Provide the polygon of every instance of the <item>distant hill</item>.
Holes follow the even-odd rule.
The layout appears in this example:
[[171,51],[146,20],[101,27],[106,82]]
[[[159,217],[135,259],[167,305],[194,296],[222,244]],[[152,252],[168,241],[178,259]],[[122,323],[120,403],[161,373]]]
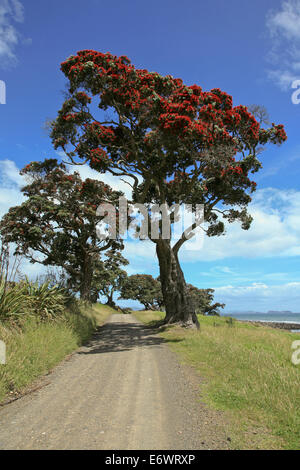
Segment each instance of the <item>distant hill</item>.
[[247,311],[234,311],[223,313],[223,315],[235,314],[244,315],[288,315],[300,315],[300,313],[289,311],[288,310],[282,311],[269,310],[268,312],[250,311],[251,310]]
[[294,312],[290,311],[275,311],[271,310],[266,313],[268,314],[294,314]]

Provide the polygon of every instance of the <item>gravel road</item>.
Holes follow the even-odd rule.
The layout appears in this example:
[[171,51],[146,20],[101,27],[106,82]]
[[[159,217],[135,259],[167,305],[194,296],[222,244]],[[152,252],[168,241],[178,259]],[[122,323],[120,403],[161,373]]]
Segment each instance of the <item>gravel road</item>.
[[108,322],[98,330],[89,344],[78,351],[54,369],[51,374],[42,379],[40,389],[0,409],[0,449],[77,449],[164,450],[225,449],[229,446],[223,430],[224,419],[221,413],[208,409],[200,400],[201,381],[194,371],[179,363],[177,357],[154,331],[141,324],[131,315],[116,314],[111,316]]

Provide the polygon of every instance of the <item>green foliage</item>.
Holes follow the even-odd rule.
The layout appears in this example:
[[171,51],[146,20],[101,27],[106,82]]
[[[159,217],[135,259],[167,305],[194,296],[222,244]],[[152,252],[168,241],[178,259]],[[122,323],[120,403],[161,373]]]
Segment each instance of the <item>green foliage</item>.
[[161,286],[159,280],[155,279],[150,275],[142,274],[138,274],[136,275],[132,275],[125,279],[122,285],[120,299],[130,299],[139,301],[140,303],[144,305],[145,309],[156,309],[161,306],[163,302],[162,297]]
[[47,159],[43,162],[31,162],[20,172],[29,178],[30,183],[21,189],[27,199],[20,206],[12,207],[2,219],[0,225],[1,236],[4,243],[16,243],[15,255],[24,255],[33,263],[40,263],[47,266],[55,266],[62,267],[67,274],[68,287],[76,292],[80,292],[82,298],[90,300],[94,265],[98,263],[100,254],[108,249],[121,249],[123,246],[120,240],[112,240],[108,238],[101,240],[97,238],[96,225],[105,217],[96,215],[97,207],[103,202],[118,205],[119,196],[123,193],[115,191],[100,181],[89,179],[82,181],[78,173],[69,174],[64,164],[58,162],[54,159]]
[[125,270],[120,267],[125,266],[129,264],[128,260],[122,256],[122,255],[119,251],[109,250],[105,254],[105,258],[102,262],[100,259],[98,265],[96,265],[93,275],[92,290],[96,299],[97,299],[99,293],[107,298],[107,303],[112,306],[114,306],[113,295],[115,291],[120,291],[127,278],[127,274]]
[[0,320],[7,319],[11,317],[20,316],[27,312],[28,304],[28,297],[25,291],[25,287],[23,286],[16,285],[12,287],[9,287],[4,276],[0,277]]
[[217,303],[213,303],[214,298],[213,293],[214,295],[214,289],[200,289],[190,284],[187,285],[189,293],[191,296],[192,300],[196,313],[206,315],[213,315],[218,316],[220,315],[219,310],[220,308],[224,308],[226,304]]
[[32,316],[39,320],[54,319],[62,315],[67,304],[70,300],[66,290],[56,286],[50,286],[49,282],[39,284],[38,281],[34,282],[28,280],[27,278],[23,281],[10,285],[3,276],[0,279],[0,321],[11,320],[16,321],[25,317]]
[[[163,298],[161,290],[161,284],[159,279],[154,279],[151,275],[141,274],[128,276],[122,283],[120,299],[129,299],[136,300],[143,304],[146,310],[156,310],[163,307]],[[214,303],[213,289],[199,289],[189,283],[187,286],[189,294],[192,300],[193,306],[197,314],[220,316],[219,309],[224,308],[225,304],[218,303]]]
[[[218,236],[225,232],[224,220],[229,222],[240,221],[242,229],[248,230],[253,219],[246,209],[257,184],[251,178],[262,166],[258,157],[262,147],[269,143],[281,145],[287,138],[283,124],[265,128],[265,113],[261,114],[259,123],[244,105],[234,106],[232,97],[217,87],[205,92],[198,84],[187,85],[180,79],[135,67],[126,56],[118,56],[93,50],[82,50],[67,58],[60,66],[67,80],[68,94],[51,126],[51,137],[55,149],[61,149],[73,163],[89,162],[90,167],[98,171],[131,178],[134,202],[145,204],[178,204],[205,204],[206,232],[208,236]],[[149,235],[156,244],[167,318],[177,321],[180,315],[186,323],[188,313],[194,323],[196,318],[187,298],[182,272],[178,260],[178,251],[188,238],[184,232],[173,246],[164,239],[160,223],[159,234]],[[193,231],[201,222],[201,219],[191,225],[189,232]],[[137,298],[137,294],[124,294],[123,298]],[[102,116],[103,111],[108,111],[108,118],[103,121]],[[174,312],[174,304],[178,305],[179,312]],[[152,303],[147,299],[146,308]],[[181,304],[189,307],[181,309]]]
[[57,286],[51,286],[49,281],[39,285],[38,281],[32,282],[27,279],[21,283],[23,287],[25,295],[28,300],[28,309],[31,315],[38,317],[42,320],[50,319],[54,319],[62,315],[65,309],[68,298],[66,290]]

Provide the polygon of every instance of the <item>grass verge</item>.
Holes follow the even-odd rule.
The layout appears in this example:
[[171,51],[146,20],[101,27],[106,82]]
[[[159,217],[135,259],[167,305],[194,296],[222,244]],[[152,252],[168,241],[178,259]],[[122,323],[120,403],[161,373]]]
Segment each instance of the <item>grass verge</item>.
[[99,304],[92,307],[81,305],[79,311],[67,311],[55,321],[45,321],[41,322],[32,317],[25,318],[22,326],[0,323],[0,339],[6,343],[6,365],[0,365],[0,403],[9,397],[14,397],[40,377],[48,372],[69,354],[86,342],[91,336],[97,326],[103,324],[109,315],[114,312],[111,308]]
[[[202,397],[210,406],[225,411],[231,424],[229,430],[232,441],[232,447],[236,449],[300,449],[300,366],[293,365],[291,361],[292,349],[292,341],[300,339],[298,334],[261,326],[257,326],[236,321],[230,322],[225,317],[211,317],[199,316],[201,331],[186,330],[179,327],[168,327],[161,333],[172,349],[179,354],[183,361],[195,367],[204,379],[204,384],[201,391]],[[134,312],[137,318],[147,324],[162,319],[164,314],[160,312]]]

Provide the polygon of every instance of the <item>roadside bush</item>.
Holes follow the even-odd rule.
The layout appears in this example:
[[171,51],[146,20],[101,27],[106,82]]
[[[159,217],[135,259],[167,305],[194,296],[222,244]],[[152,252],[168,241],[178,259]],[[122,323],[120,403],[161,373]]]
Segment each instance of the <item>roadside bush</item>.
[[28,300],[29,300],[24,286],[21,286],[17,284],[10,286],[7,282],[4,276],[0,276],[0,320],[6,320],[10,318],[19,316],[24,315],[27,311],[29,304]]
[[38,281],[33,282],[26,279],[17,283],[8,283],[3,275],[0,279],[0,321],[5,321],[10,320],[15,322],[28,315],[33,316],[41,321],[58,319],[63,313],[68,304],[73,304],[72,309],[75,310],[76,301],[70,297],[66,289],[56,286],[51,286],[49,282],[45,282],[39,285]]

